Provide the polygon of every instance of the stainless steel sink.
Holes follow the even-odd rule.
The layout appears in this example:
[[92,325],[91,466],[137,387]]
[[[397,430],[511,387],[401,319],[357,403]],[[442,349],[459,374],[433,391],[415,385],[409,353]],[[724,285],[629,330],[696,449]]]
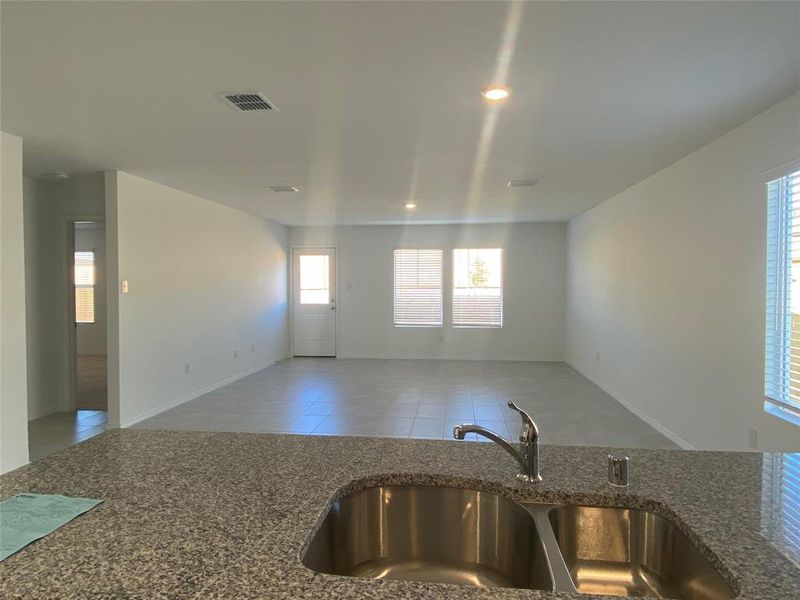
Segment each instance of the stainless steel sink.
[[736,595],[715,568],[671,521],[648,511],[634,509],[518,503],[491,493],[453,488],[417,486],[371,487],[335,500],[301,559],[306,567],[322,573],[359,577],[428,581],[484,587],[504,587],[683,600],[732,600]]
[[443,487],[398,487],[369,488],[344,497],[334,503],[302,559],[304,565],[319,572],[350,576],[463,584],[482,587],[509,587],[552,590],[553,585],[542,544],[532,517],[523,507],[511,501],[490,493]]
[[653,513],[642,510],[602,507],[564,506],[549,510],[549,518],[559,547],[577,591],[584,593],[691,600],[727,600],[735,597],[732,590],[695,546],[668,520]]

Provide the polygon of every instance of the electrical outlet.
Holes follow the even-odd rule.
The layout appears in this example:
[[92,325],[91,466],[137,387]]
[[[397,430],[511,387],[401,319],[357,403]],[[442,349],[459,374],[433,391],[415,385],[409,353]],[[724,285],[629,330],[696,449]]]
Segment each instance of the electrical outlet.
[[255,353],[255,346],[253,345],[251,345],[250,348],[251,353]]
[[188,361],[184,366],[184,370],[185,374],[190,374],[190,364]]
[[752,449],[758,449],[758,430],[754,428],[748,428],[748,437],[749,447]]
[[239,351],[235,350],[233,352],[233,357],[234,359],[238,358],[238,352]]

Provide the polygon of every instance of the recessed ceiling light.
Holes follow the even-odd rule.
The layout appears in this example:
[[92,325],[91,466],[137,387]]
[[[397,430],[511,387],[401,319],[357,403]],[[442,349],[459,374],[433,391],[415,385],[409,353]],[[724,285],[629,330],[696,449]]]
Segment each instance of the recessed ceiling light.
[[404,204],[404,208],[408,210],[413,210],[417,208],[417,204],[413,201],[409,201]]
[[45,180],[52,181],[63,181],[68,179],[70,175],[66,172],[56,172],[43,174],[38,178]]
[[267,186],[267,189],[272,192],[281,193],[294,193],[299,192],[299,188],[295,186],[279,185],[274,186]]
[[500,85],[490,85],[483,89],[481,93],[488,100],[497,102],[505,100],[510,95],[510,91],[507,87]]

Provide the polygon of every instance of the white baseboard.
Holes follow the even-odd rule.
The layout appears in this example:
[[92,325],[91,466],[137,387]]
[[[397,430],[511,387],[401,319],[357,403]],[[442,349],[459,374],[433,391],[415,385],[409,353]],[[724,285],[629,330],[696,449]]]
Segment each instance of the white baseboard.
[[496,361],[519,362],[565,362],[561,359],[533,357],[484,356],[468,357],[456,355],[451,355],[441,354],[425,356],[426,355],[414,355],[372,354],[368,355],[354,354],[338,354],[335,358],[344,359],[367,359],[390,360],[455,360],[472,361],[491,362]]
[[167,404],[145,412],[138,415],[132,419],[126,421],[120,425],[120,428],[126,428],[147,419],[215,390],[269,367],[285,359],[283,357],[275,360],[253,367],[245,371],[204,387]]
[[574,369],[580,374],[608,394],[632,413],[683,449],[686,450],[696,450],[696,448],[676,434],[659,423],[640,409],[611,391],[592,377],[583,372],[573,364],[566,360],[568,365]]

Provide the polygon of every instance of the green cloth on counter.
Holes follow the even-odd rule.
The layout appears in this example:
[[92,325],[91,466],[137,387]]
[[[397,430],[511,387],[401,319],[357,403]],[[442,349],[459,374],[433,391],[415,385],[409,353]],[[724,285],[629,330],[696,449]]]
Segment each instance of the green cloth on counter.
[[21,493],[0,502],[0,561],[15,553],[32,542],[47,535],[102,502],[102,500],[70,497],[59,495],[46,495],[27,493]]

